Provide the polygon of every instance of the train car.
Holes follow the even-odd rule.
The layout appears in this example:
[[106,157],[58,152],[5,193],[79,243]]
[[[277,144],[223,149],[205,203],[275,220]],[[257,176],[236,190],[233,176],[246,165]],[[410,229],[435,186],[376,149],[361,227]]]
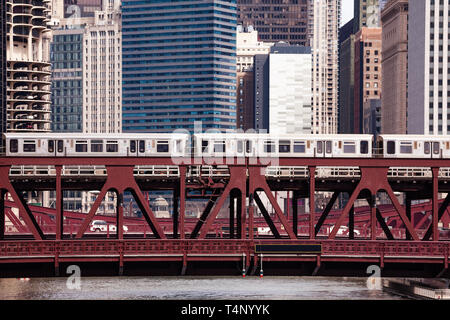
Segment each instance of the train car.
[[371,158],[372,152],[373,135],[283,135],[261,134],[240,134],[236,133],[226,134],[204,134],[194,134],[194,155],[197,157],[259,157],[263,158],[268,157],[348,157]]
[[377,141],[378,149],[378,153],[385,158],[450,158],[450,137],[446,136],[428,135],[387,135],[383,134],[378,136]]
[[6,156],[31,157],[41,156],[42,157],[64,156],[73,157],[87,157],[91,156],[102,157],[185,157],[190,155],[188,147],[189,134],[93,134],[71,133],[5,133],[4,138],[6,146]]

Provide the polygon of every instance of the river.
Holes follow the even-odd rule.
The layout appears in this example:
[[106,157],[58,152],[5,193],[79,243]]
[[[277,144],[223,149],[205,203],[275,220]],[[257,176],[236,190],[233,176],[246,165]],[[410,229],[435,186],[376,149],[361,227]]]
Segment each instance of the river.
[[225,276],[213,277],[185,276],[183,277],[104,277],[56,278],[33,278],[24,280],[12,278],[6,278],[0,279],[0,300],[130,300],[213,300],[347,300],[396,300],[401,298],[382,291],[370,289],[366,284],[367,278],[323,277],[266,276],[262,278],[256,277],[239,277]]

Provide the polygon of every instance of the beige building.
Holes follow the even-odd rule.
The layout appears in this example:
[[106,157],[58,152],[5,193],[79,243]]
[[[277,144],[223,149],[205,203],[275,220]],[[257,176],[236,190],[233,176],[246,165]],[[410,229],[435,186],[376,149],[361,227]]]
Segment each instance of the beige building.
[[408,0],[391,0],[385,6],[381,16],[382,26],[382,76],[383,80],[382,85],[382,133],[389,134],[407,134],[407,78],[408,56]]
[[317,1],[310,0],[308,10],[309,10],[308,33],[312,54],[312,133],[317,134],[333,134],[337,133],[338,121],[337,113],[338,97],[338,33],[340,22],[341,0]]
[[258,40],[258,32],[251,26],[244,28],[242,26],[238,26],[236,37],[237,63],[237,71],[236,102],[237,100],[236,125],[237,129],[241,129],[245,131],[249,129],[254,129],[254,76],[253,72],[254,58],[255,54],[268,54],[273,43],[269,42],[263,42]]
[[7,113],[7,132],[50,132],[50,62],[49,47],[51,36],[51,31],[48,27],[50,7],[50,0],[6,0],[7,14]]

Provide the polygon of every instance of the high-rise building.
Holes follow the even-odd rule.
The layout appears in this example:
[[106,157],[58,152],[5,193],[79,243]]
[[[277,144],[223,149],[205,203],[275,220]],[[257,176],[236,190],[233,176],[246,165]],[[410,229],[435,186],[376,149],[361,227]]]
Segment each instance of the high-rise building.
[[272,46],[269,58],[269,132],[275,134],[311,134],[311,72],[312,63],[310,47],[296,46],[280,43]]
[[245,26],[254,26],[258,32],[260,41],[274,42],[283,41],[304,46],[308,45],[308,0],[292,0],[288,1],[270,0],[237,0],[238,10],[238,24]]
[[116,0],[107,1],[96,0],[88,2],[76,2],[79,4],[68,6],[59,1],[53,6],[53,39],[51,48],[52,70],[52,109],[53,131],[62,132],[111,133],[121,132],[122,95],[121,58],[121,24],[120,1]]
[[380,27],[380,11],[381,9],[380,4],[380,0],[354,0],[354,34],[360,30],[364,27],[369,28]]
[[[0,3],[0,134],[6,132],[7,114],[6,108],[7,90],[7,62],[6,47],[7,43],[6,12],[6,1]],[[0,139],[0,152],[4,152],[3,147],[3,139]]]
[[236,99],[237,103],[236,114],[237,128],[244,130],[254,129],[254,56],[257,54],[268,54],[273,43],[258,41],[258,32],[251,26],[246,27],[238,26],[237,33],[237,88]]
[[309,43],[312,53],[312,133],[332,134],[337,133],[338,123],[337,107],[338,103],[338,31],[340,23],[341,0],[316,1],[310,0],[308,8],[308,30]]
[[[375,102],[373,100],[381,100],[381,83],[382,79],[381,66],[381,51],[382,47],[381,42],[381,28],[369,28],[363,27],[355,36],[355,56],[354,79],[354,133],[362,133],[375,134],[380,132],[365,132],[364,118],[373,114],[372,110]],[[371,123],[371,121],[366,120],[367,123]],[[373,129],[379,126],[372,126]]]
[[353,26],[353,19],[352,19],[339,29],[339,84],[338,107],[338,133],[342,133],[346,134],[353,133],[354,125],[353,112],[354,114],[354,64],[355,54]]
[[176,129],[183,128],[194,131],[194,121],[201,121],[203,129],[214,128],[223,130],[236,128],[236,0],[172,1],[160,1],[122,0],[123,51],[123,131],[132,132],[171,132]]
[[382,13],[382,79],[382,133],[389,134],[407,134],[407,88],[408,52],[408,0],[394,0],[387,3]]
[[270,53],[266,55],[259,54],[255,56],[254,72],[255,84],[255,103],[254,118],[256,130],[265,130],[271,133],[278,134],[311,134],[311,83],[311,49],[307,47],[295,45],[289,45],[285,43],[276,43],[270,49]]
[[408,134],[426,134],[445,135],[450,133],[450,103],[449,98],[450,94],[449,45],[449,27],[450,5],[448,1],[439,0],[409,0],[408,43],[408,103],[407,126]]
[[51,0],[22,0],[18,1],[6,1],[6,12],[7,60],[7,132],[50,132],[50,59],[49,55],[50,29],[46,26],[49,21],[50,4]]

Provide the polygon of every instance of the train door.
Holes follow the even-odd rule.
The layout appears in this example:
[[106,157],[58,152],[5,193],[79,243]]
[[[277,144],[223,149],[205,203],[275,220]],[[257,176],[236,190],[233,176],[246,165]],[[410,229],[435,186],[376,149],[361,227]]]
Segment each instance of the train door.
[[130,140],[129,143],[129,154],[133,156],[141,156],[145,155],[145,140]]
[[323,140],[325,141],[316,141],[316,146],[315,153],[316,157],[332,157],[332,141],[328,140]]
[[424,151],[425,157],[430,158],[441,158],[441,151],[440,142],[432,141],[425,141],[424,144]]
[[48,140],[48,146],[47,144],[48,149],[48,153],[55,156],[61,156],[65,155],[64,140],[60,139],[56,140]]

